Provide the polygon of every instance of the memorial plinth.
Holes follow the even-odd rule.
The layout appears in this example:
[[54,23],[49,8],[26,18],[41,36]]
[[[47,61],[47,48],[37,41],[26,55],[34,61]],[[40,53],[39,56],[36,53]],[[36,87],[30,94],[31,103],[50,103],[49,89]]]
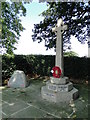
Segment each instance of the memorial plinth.
[[57,102],[67,102],[67,103],[71,101],[72,100],[73,100],[77,99],[78,95],[78,90],[72,86],[74,85],[69,81],[68,77],[65,77],[64,74],[64,68],[63,53],[63,45],[62,36],[63,32],[67,29],[67,25],[64,25],[62,18],[61,20],[60,18],[57,22],[57,23],[56,27],[51,30],[56,33],[57,37],[56,46],[56,52],[55,67],[51,70],[53,70],[53,77],[51,77],[49,81],[46,84],[46,86],[44,86],[41,88],[41,92],[42,98],[48,100],[48,101]]
[[[50,101],[58,103],[59,102],[64,102],[68,103],[72,100],[74,100],[78,98],[78,90],[75,88],[74,88],[72,83],[68,81],[70,80],[66,78],[68,77],[57,79],[58,82],[54,83],[56,82],[52,83],[52,78],[54,81],[54,78],[51,77],[49,81],[47,83],[46,81],[46,86],[44,86],[41,88],[41,92],[42,98],[47,100]],[[55,79],[56,80],[56,77]]]

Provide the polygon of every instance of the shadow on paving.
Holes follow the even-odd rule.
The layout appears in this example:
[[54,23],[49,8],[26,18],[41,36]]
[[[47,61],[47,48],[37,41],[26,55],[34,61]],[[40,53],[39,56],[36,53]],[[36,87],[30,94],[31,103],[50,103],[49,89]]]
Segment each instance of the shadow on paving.
[[41,87],[46,83],[41,80],[33,80],[30,85],[26,88],[20,89],[6,88],[2,90],[2,117],[5,118],[88,118],[88,90],[89,92],[87,85],[75,85],[75,86],[79,91],[80,96],[79,97],[77,100],[70,104],[60,103],[55,103],[49,102],[45,100],[42,99],[41,94]]

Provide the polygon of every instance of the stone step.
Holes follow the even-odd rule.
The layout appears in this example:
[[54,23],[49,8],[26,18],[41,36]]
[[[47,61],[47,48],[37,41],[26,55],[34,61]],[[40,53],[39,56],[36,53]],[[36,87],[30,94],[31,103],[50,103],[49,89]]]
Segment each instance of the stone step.
[[61,85],[53,84],[49,81],[46,83],[47,89],[54,91],[62,91],[60,92],[67,91],[71,91],[73,88],[73,84],[70,82],[64,85]]
[[69,82],[69,78],[67,77],[62,77],[58,78],[50,77],[51,84],[52,83],[59,84],[63,85],[61,84],[67,84]]
[[74,88],[70,91],[69,92],[63,91],[65,92],[57,91],[58,92],[52,91],[46,88],[48,87],[44,86],[43,86],[41,90],[41,92],[42,98],[48,100],[46,101],[56,102],[54,103],[63,102],[69,103],[72,99],[74,100],[78,98],[78,90],[75,88]]

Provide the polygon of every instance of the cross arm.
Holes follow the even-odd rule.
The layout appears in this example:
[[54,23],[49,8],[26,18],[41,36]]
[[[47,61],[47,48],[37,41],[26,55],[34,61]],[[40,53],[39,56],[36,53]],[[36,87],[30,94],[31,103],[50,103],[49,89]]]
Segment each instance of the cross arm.
[[52,32],[56,32],[57,31],[57,27],[53,27],[55,28],[52,28]]
[[63,28],[63,30],[67,30],[68,29],[67,25],[64,25]]

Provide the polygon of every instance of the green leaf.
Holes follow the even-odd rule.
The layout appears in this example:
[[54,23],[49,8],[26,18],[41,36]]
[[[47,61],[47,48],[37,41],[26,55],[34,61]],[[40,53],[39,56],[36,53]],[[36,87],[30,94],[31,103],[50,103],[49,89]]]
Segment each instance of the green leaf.
[[24,30],[24,28],[21,23],[21,21],[19,17],[21,16],[19,15],[25,16],[26,14],[26,9],[23,4],[22,2],[10,2],[12,3],[6,2],[2,2],[2,15],[0,19],[0,21],[2,24],[2,39],[3,39],[7,40],[4,42],[2,41],[3,48],[6,48],[6,52],[10,54],[11,52],[11,54],[13,53],[13,49],[16,49],[14,46],[15,43],[17,43],[17,39],[18,40],[20,36],[20,32]]
[[[86,39],[89,34],[88,24],[89,22],[89,4],[90,4],[88,1],[87,3],[83,2],[50,2],[46,3],[48,4],[48,9],[40,14],[40,15],[44,17],[44,20],[40,21],[40,23],[39,24],[35,24],[34,26],[33,33],[32,37],[33,41],[37,41],[41,42],[44,41],[45,43],[45,45],[47,49],[50,48],[56,47],[56,41],[55,43],[56,39],[56,36],[52,31],[51,29],[57,24],[57,20],[60,18],[62,18],[65,24],[67,24],[68,28],[68,30],[64,32],[63,36],[64,44],[66,44],[66,48],[68,48],[67,45],[68,43],[70,46],[70,39],[71,35],[73,35],[77,37],[78,41],[82,43],[83,41],[83,43],[88,39]],[[50,41],[52,40],[53,42]],[[87,33],[86,31],[87,29]]]

